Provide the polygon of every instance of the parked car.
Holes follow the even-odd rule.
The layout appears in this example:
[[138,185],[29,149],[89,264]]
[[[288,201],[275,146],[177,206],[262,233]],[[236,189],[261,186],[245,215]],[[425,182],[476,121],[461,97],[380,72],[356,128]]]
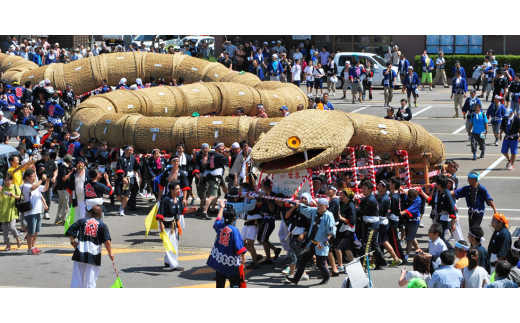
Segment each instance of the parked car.
[[150,49],[153,41],[155,40],[154,47],[157,48],[163,43],[165,44],[165,49],[169,49],[170,47],[175,46],[180,42],[180,35],[138,35],[132,40],[137,43],[140,48],[141,42],[145,42],[144,43],[147,49]]
[[124,35],[102,35],[103,42],[105,42],[105,44],[107,47],[120,45],[124,46]]
[[197,35],[193,36],[187,36],[182,39],[176,47],[175,45],[175,49],[180,49],[180,46],[183,46],[185,41],[189,41],[193,40],[198,47],[201,42],[203,42],[207,43],[210,49],[210,53],[214,56],[214,37],[210,36],[206,36]]
[[[374,69],[374,73],[372,82],[373,86],[383,86],[383,81],[384,77],[383,72],[386,68],[386,61],[382,57],[378,55],[373,53],[353,52],[341,52],[336,54],[335,53],[334,61],[337,65],[338,73],[338,82],[335,87],[340,88],[343,86],[343,80],[339,77],[345,67],[345,62],[350,61],[352,67],[357,58],[364,67],[369,59]],[[396,87],[400,86],[402,85],[398,71],[398,66],[392,66],[392,70],[397,74],[396,83]]]

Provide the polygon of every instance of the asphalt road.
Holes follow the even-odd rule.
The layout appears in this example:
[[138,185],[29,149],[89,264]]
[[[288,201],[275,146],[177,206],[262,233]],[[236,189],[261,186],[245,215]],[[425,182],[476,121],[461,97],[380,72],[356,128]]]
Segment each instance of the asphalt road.
[[[205,265],[214,240],[216,234],[212,228],[213,221],[205,221],[192,215],[186,215],[186,229],[180,240],[179,257],[181,266],[185,267],[185,272],[171,272],[163,269],[164,250],[157,231],[152,231],[146,239],[144,235],[144,220],[153,204],[152,200],[139,199],[138,204],[142,210],[135,212],[127,211],[125,217],[118,217],[118,203],[113,207],[106,201],[108,213],[104,219],[110,229],[117,268],[125,287],[214,287],[214,271]],[[520,208],[516,200],[520,173],[520,165],[512,172],[505,168],[506,161],[500,153],[500,147],[487,143],[485,158],[473,161],[468,138],[462,117],[454,118],[453,102],[449,100],[450,90],[438,87],[431,91],[421,91],[417,107],[412,109],[414,117],[411,121],[422,125],[446,144],[447,157],[456,160],[460,166],[458,173],[459,185],[465,185],[468,172],[475,170],[483,173],[481,183],[488,189],[498,209],[509,218],[512,232],[520,226]],[[44,253],[39,256],[26,255],[26,244],[18,251],[15,246],[10,252],[0,252],[0,261],[3,273],[0,277],[0,286],[9,287],[69,287],[72,270],[71,256],[73,251],[68,238],[63,236],[63,226],[54,226],[53,221],[57,210],[57,201],[53,201],[51,207],[51,220],[43,221],[42,229],[38,239],[38,246]],[[264,266],[260,269],[246,271],[248,288],[284,287],[282,270],[286,267],[283,255],[272,265]],[[352,105],[351,100],[341,100],[341,92],[330,99],[336,110],[382,116],[386,115],[382,89],[374,89],[374,100]],[[396,287],[402,266],[370,272],[374,287]],[[110,287],[116,278],[109,258],[104,255],[97,287]],[[428,243],[426,232],[430,223],[428,209],[422,223],[426,225],[418,231],[419,246],[426,248]],[[467,210],[464,200],[459,200],[458,205],[464,236],[468,233]],[[319,271],[310,271],[311,280],[301,282],[296,288],[317,288]],[[492,210],[488,208],[483,223],[486,239],[493,233],[489,226]],[[324,288],[339,287],[347,275],[343,274],[338,277],[332,277],[328,285],[318,287]],[[396,108],[404,95],[396,90],[392,104]],[[271,237],[274,244],[279,247],[278,224]],[[259,253],[264,254],[261,245],[257,244],[256,248]],[[484,108],[489,107],[489,102],[483,101]],[[242,225],[239,221],[238,226],[240,230]]]

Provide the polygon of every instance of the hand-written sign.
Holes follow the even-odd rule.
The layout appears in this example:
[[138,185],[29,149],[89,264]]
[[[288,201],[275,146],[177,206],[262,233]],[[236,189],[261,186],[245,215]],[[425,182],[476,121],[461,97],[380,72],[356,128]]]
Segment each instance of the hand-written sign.
[[[276,193],[281,193],[289,197],[293,195],[295,191],[301,184],[304,178],[308,175],[307,170],[296,171],[287,173],[275,174],[273,176],[273,185],[272,190]],[[300,188],[299,195],[306,192],[310,193],[310,186],[307,180],[301,189]]]

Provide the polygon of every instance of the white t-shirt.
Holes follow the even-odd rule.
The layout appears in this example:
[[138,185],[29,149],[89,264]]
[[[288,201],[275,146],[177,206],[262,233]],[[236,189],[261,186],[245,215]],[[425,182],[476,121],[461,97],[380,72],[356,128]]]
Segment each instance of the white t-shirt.
[[[312,76],[313,72],[315,68],[314,66],[307,66],[304,71],[304,72],[306,75],[306,80],[309,81],[314,81],[314,76]],[[306,74],[311,74],[311,76],[310,76]]]
[[415,278],[419,278],[424,280],[426,283],[427,285],[431,278],[431,277],[430,273],[428,273],[424,274],[417,271],[411,271],[406,273],[405,279],[409,282],[413,279]]
[[25,201],[29,201],[29,196],[32,205],[33,207],[31,211],[25,212],[25,216],[34,214],[38,214],[43,213],[43,203],[41,199],[41,193],[45,191],[44,190],[45,186],[41,185],[40,185],[38,189],[31,191],[32,184],[27,183],[23,185],[22,184],[22,189],[24,196]]
[[486,282],[486,286],[489,282],[489,276],[487,272],[483,267],[477,266],[477,267],[470,271],[468,267],[463,268],[463,276],[464,280],[465,288],[482,288],[484,282]]
[[295,62],[298,59],[302,60],[301,59],[303,58],[303,54],[300,52],[296,52],[295,54],[294,52],[293,59]]
[[300,81],[301,69],[301,65],[294,64],[291,70],[291,72],[293,76],[293,80],[296,81]]

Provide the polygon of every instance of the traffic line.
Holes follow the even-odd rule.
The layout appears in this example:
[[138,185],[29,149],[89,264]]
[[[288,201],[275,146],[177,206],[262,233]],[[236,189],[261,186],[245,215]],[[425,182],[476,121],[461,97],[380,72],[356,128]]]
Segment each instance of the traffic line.
[[[197,260],[208,259],[209,253],[201,255],[199,255],[183,256],[179,256],[178,259],[180,261],[186,261]],[[158,258],[155,260],[164,260],[164,258]],[[165,252],[164,250],[163,252]]]
[[365,109],[371,106],[366,106],[364,107],[363,107],[359,109],[352,111],[352,113],[356,113],[357,112]]
[[501,162],[507,158],[504,156],[502,156],[499,158],[483,172],[480,176],[479,180],[481,180],[483,178],[490,172]]
[[465,130],[465,125],[461,127],[452,133],[452,134],[456,134],[463,130],[464,128]]
[[413,113],[413,115],[414,117],[432,108],[434,106],[429,106],[415,113]]

